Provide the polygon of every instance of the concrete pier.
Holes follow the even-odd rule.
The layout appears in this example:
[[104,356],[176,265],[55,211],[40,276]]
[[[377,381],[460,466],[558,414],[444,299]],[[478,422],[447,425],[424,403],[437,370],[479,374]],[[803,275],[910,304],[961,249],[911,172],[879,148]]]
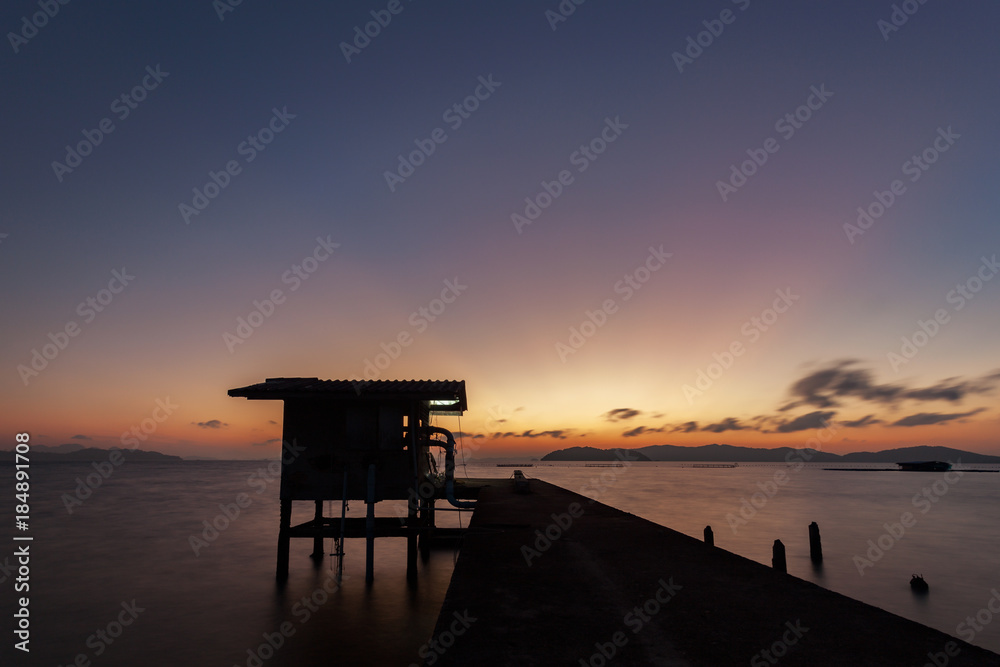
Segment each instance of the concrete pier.
[[1000,665],[1000,656],[938,631],[820,587],[540,480],[531,480],[527,493],[515,493],[512,480],[492,480],[482,487],[434,633],[422,657],[433,665],[658,665],[712,667],[735,665],[978,665]]

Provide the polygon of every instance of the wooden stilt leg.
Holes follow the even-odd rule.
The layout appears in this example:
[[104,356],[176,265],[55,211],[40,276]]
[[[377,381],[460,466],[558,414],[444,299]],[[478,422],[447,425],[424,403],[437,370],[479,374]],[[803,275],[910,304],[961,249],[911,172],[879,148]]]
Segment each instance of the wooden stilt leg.
[[375,464],[370,464],[368,471],[367,506],[367,519],[366,526],[367,530],[366,545],[366,583],[370,585],[373,581],[374,560],[375,518],[375,476],[376,468]]
[[288,577],[289,562],[290,538],[291,506],[293,502],[289,499],[280,499],[280,507],[279,530],[276,570],[276,579],[280,582],[286,581]]
[[314,521],[316,528],[316,533],[314,537],[313,550],[311,557],[318,562],[322,560],[324,555],[323,551],[322,523],[323,519],[322,512],[322,500],[315,500],[315,510]]
[[417,577],[417,549],[418,545],[417,540],[418,536],[417,529],[421,522],[418,521],[417,500],[411,499],[408,504],[408,512],[407,525],[410,531],[407,537],[407,581],[412,583],[416,581]]

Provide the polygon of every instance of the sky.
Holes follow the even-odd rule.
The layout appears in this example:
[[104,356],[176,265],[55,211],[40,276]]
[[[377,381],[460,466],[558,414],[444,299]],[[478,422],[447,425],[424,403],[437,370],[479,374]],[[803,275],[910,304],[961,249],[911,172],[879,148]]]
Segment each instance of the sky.
[[0,8],[0,65],[6,94],[0,231],[2,432],[30,432],[34,445],[135,446],[183,456],[262,458],[279,454],[281,403],[229,398],[226,391],[274,377],[466,380],[470,408],[462,418],[439,417],[476,456],[534,456],[563,447],[727,444],[762,447],[818,445],[837,453],[929,444],[1000,455],[998,434],[1000,193],[996,167],[1000,6],[992,2],[909,2],[767,3],[755,0],[704,2],[337,2],[53,3],[12,0]]

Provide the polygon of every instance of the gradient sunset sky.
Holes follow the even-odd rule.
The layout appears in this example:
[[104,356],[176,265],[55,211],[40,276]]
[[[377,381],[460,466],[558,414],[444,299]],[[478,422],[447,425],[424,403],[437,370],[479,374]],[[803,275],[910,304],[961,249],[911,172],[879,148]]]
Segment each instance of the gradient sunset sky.
[[48,18],[37,1],[15,0],[3,4],[4,157],[0,258],[3,310],[0,425],[12,446],[15,432],[30,431],[35,444],[123,445],[122,434],[147,422],[140,448],[185,456],[253,458],[278,455],[282,404],[229,398],[226,390],[275,377],[465,379],[471,408],[461,420],[441,417],[479,456],[535,455],[575,445],[640,447],[648,444],[803,446],[826,421],[838,425],[825,451],[848,452],[932,443],[999,455],[1000,190],[997,186],[1000,6],[995,1],[768,3],[757,0],[702,2],[325,2],[69,3]]

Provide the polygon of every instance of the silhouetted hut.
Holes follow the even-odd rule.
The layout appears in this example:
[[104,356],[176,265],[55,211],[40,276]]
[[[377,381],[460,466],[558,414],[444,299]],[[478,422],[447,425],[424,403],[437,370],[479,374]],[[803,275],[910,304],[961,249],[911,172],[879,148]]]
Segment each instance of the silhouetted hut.
[[[433,526],[434,493],[426,490],[440,487],[441,494],[458,507],[468,508],[475,505],[454,499],[454,467],[455,439],[449,431],[429,425],[431,415],[460,415],[468,408],[464,381],[396,380],[371,381],[323,380],[316,378],[269,378],[265,382],[229,390],[229,396],[258,400],[284,400],[277,579],[287,579],[290,538],[299,537],[314,538],[314,557],[321,558],[323,537],[338,539],[338,555],[342,555],[344,537],[367,537],[366,580],[372,581],[374,537],[403,536],[408,537],[408,578],[416,577],[417,535]],[[375,518],[375,503],[384,500],[409,500],[406,522],[394,517]],[[290,526],[293,501],[314,501],[315,519],[297,526]],[[367,503],[367,518],[346,518],[346,501],[358,499]],[[446,449],[446,469],[442,480],[437,474],[435,462],[428,448],[438,445]],[[340,518],[322,517],[323,500],[341,500]],[[432,435],[444,435],[445,441],[437,439]]]

